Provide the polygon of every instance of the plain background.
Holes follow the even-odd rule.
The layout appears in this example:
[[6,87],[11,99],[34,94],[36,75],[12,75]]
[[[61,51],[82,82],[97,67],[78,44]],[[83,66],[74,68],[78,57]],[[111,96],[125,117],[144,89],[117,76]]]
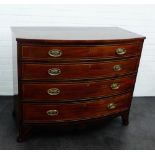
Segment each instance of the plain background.
[[0,95],[13,95],[13,86],[12,63],[12,55],[11,26],[118,26],[126,29],[143,35],[147,37],[145,41],[141,60],[135,89],[134,96],[155,96],[155,81],[154,83],[155,75],[155,47],[154,43],[155,37],[155,5],[35,5],[22,5],[0,5]]

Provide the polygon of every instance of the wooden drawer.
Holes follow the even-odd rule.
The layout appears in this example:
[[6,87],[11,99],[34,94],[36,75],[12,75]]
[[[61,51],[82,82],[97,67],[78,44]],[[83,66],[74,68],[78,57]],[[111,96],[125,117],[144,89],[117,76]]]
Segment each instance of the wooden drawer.
[[121,93],[121,92],[133,89],[135,81],[135,74],[131,76],[114,79],[98,81],[84,82],[56,83],[35,83],[37,84],[31,83],[23,83],[21,87],[22,87],[22,99],[26,101],[28,100],[31,101],[48,101],[74,100],[96,98],[107,96],[112,96],[110,95]]
[[[142,47],[142,44],[122,44],[120,45],[113,45],[93,46],[34,46],[29,46],[23,45],[22,47],[21,54],[21,58],[25,60],[52,60],[54,59],[59,60],[72,59],[70,60],[79,59],[100,59],[115,58],[132,56],[136,55],[140,55]],[[123,51],[121,52],[120,50],[122,49]]]
[[47,63],[43,64],[22,64],[22,79],[25,80],[67,80],[74,79],[72,80],[85,79],[101,78],[108,77],[113,77],[131,73],[136,72],[138,67],[139,62],[139,58],[135,57],[135,58],[124,60],[107,62],[97,63],[76,64],[51,64]]
[[87,119],[91,118],[100,117],[116,113],[125,110],[129,109],[132,95],[131,93],[127,93],[119,96],[117,96],[110,98],[93,101],[65,104],[53,104],[55,103],[49,104],[45,103],[41,104],[24,103],[23,106],[23,118],[25,123],[30,122],[42,122],[63,121]]

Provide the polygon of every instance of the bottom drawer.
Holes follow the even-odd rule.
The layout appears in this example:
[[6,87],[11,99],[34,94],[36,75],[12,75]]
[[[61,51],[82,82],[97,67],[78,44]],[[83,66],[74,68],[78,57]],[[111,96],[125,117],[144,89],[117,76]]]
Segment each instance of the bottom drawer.
[[65,121],[72,121],[86,119],[95,118],[104,116],[123,111],[129,108],[131,103],[132,93],[127,93],[125,94],[105,99],[99,99],[101,100],[83,102],[66,104],[53,104],[55,103],[49,104],[44,103],[40,104],[34,103],[33,104],[27,103],[23,103],[23,115],[24,123],[32,122],[35,123],[41,123]]

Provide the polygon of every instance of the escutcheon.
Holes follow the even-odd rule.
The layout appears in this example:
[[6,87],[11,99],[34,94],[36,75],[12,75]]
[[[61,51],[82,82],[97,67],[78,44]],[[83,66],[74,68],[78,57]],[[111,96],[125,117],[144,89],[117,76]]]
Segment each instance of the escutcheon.
[[49,110],[46,112],[48,116],[55,116],[59,114],[58,110],[54,110],[56,109],[52,110],[54,109],[50,110]]
[[52,96],[54,96],[60,94],[60,90],[57,88],[52,88],[48,89],[47,93]]
[[48,70],[48,74],[52,76],[60,75],[61,74],[61,70],[58,68],[53,68]]
[[126,52],[127,51],[123,48],[117,48],[116,51],[117,55],[124,55]]
[[119,89],[120,85],[121,84],[116,83],[112,83],[111,86],[112,89]]
[[114,71],[118,71],[122,70],[122,66],[118,64],[119,65],[114,65],[113,69]]
[[61,50],[57,49],[53,49],[48,52],[49,56],[54,57],[60,57],[63,53]]
[[117,106],[117,104],[111,103],[110,102],[107,106],[108,109],[111,110],[116,108]]

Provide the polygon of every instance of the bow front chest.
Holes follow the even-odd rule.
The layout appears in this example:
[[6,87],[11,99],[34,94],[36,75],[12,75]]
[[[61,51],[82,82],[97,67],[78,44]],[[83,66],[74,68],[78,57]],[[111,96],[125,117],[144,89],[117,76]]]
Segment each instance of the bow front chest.
[[75,124],[81,124],[94,123],[105,118],[120,116],[124,125],[128,125],[128,118],[139,64],[143,43],[145,37],[116,27],[12,27],[13,36],[14,82],[14,93],[17,97],[14,107],[13,115],[14,113],[17,118],[19,131],[18,141],[22,141],[30,129],[34,127],[58,125],[63,128],[64,125]]

